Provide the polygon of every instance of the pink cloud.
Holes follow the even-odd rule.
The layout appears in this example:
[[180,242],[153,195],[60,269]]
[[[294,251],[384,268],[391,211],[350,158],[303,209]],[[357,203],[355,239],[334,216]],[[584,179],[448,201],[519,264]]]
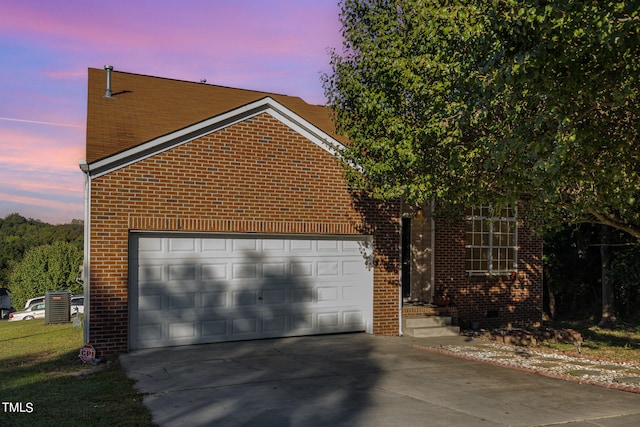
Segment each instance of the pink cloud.
[[[8,205],[0,201],[0,216],[20,203],[26,210],[37,206],[50,206],[41,213],[60,216],[64,210],[75,213],[82,202],[82,177],[77,165],[78,159],[84,158],[86,107],[86,68],[113,64],[117,70],[194,81],[206,78],[209,83],[301,96],[308,102],[319,104],[325,102],[319,73],[329,71],[327,48],[339,48],[341,43],[337,1],[297,0],[186,0],[182,2],[159,2],[155,0],[72,0],[58,1],[23,0],[4,3],[0,16],[0,34],[7,48],[6,63],[0,74],[7,84],[0,88],[2,98],[9,101],[0,105],[0,178]],[[52,196],[60,201],[53,209]],[[42,205],[33,199],[44,200]]]
[[[250,51],[253,55],[266,56],[295,52],[299,55],[310,55],[310,51],[327,49],[327,41],[334,47],[339,44],[339,25],[337,15],[338,10],[320,6],[315,2],[285,1],[255,1],[213,2],[204,0],[178,3],[161,3],[154,1],[116,1],[93,3],[84,1],[67,2],[65,7],[60,7],[60,3],[36,1],[37,6],[28,1],[14,2],[4,6],[4,11],[0,18],[0,32],[36,37],[45,44],[56,43],[58,38],[74,40],[73,49],[78,49],[77,43],[116,52],[120,48],[134,50],[142,48],[170,50],[184,52],[209,52],[224,60],[224,55],[239,55]],[[49,37],[42,39],[43,34]]]
[[[70,167],[77,167],[77,160],[84,158],[84,145],[79,143],[71,143],[67,141],[60,140],[56,143],[52,143],[51,136],[47,137],[28,132],[0,128],[0,149],[2,153],[0,161],[32,170],[37,169],[54,169],[69,170]],[[83,135],[79,141],[84,142],[84,136]],[[20,141],[17,145],[15,141]]]
[[50,78],[54,79],[67,80],[86,80],[86,69],[75,69],[73,70],[47,70],[43,71],[43,75]]
[[26,217],[39,219],[46,222],[57,224],[64,223],[68,223],[73,219],[83,219],[83,204],[75,202],[67,202],[48,199],[44,199],[39,197],[19,196],[0,192],[0,217],[3,218],[12,213],[16,212]]
[[22,198],[17,192],[24,194],[39,194],[41,198],[43,194],[48,196],[48,201],[52,198],[68,198],[73,195],[77,199],[78,194],[82,198],[82,174],[78,168],[77,175],[73,176],[66,174],[50,174],[49,177],[56,177],[52,180],[32,181],[28,180],[24,173],[14,172],[8,176],[3,176],[4,174],[0,173],[3,182],[6,186],[11,188],[13,196],[6,198],[9,200],[18,200]]

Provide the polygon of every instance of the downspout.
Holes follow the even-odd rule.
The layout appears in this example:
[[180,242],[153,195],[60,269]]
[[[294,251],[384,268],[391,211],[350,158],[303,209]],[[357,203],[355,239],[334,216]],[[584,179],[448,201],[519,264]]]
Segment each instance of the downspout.
[[399,310],[398,314],[399,324],[399,329],[398,334],[400,337],[403,336],[403,330],[402,326],[403,318],[403,306],[402,275],[402,232],[403,234],[402,225],[402,208],[403,202],[400,202],[399,213],[398,219],[400,223],[399,238],[399,244],[397,249],[399,255],[399,273],[398,277],[399,279],[398,294]]
[[90,233],[90,225],[91,187],[91,177],[88,163],[84,159],[79,162],[80,168],[85,175],[84,186],[84,229],[83,266],[84,288],[84,318],[83,345],[89,344],[90,316]]
[[431,278],[430,276],[431,286],[431,301],[432,303],[435,291],[435,252],[436,236],[436,232],[434,216],[435,205],[435,201],[431,200],[430,210],[431,210],[430,214],[431,236],[430,235],[431,240],[430,244],[431,244],[430,264]]

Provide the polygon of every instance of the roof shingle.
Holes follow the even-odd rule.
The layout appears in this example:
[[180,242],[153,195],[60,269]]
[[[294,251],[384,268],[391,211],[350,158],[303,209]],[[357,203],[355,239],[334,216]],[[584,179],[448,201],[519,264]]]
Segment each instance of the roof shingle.
[[114,71],[112,75],[112,98],[105,98],[106,74],[104,70],[88,68],[88,103],[87,116],[86,159],[88,163],[92,163],[156,138],[208,119],[266,97],[270,97],[322,130],[340,141],[345,141],[336,135],[328,107],[308,104],[298,97],[248,90]]

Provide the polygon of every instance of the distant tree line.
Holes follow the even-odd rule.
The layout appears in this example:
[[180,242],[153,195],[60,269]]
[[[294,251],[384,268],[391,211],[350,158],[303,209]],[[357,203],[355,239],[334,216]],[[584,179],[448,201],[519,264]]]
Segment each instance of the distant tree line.
[[34,219],[28,219],[17,213],[13,213],[0,220],[0,287],[8,288],[13,301],[13,306],[19,309],[23,306],[27,299],[44,294],[48,290],[70,290],[74,293],[82,293],[82,284],[75,280],[80,277],[83,253],[83,220],[72,220],[70,224],[53,225]]
[[544,290],[545,312],[551,317],[558,320],[600,320],[601,325],[611,324],[621,320],[631,322],[640,321],[640,246],[635,238],[626,233],[598,224],[583,223],[575,226],[566,226],[562,229],[546,234],[544,241]]

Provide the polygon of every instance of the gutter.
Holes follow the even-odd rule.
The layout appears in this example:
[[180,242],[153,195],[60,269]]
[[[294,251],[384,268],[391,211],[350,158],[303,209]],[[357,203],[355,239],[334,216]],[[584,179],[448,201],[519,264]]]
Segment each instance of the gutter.
[[90,218],[91,194],[91,175],[88,163],[84,160],[80,160],[79,166],[85,176],[84,185],[84,226],[83,259],[84,294],[84,318],[83,341],[83,345],[89,344],[90,316],[90,288],[91,284],[90,273]]
[[436,201],[432,200],[430,206],[431,212],[430,216],[431,238],[431,252],[430,261],[431,275],[430,279],[431,283],[431,299],[432,301],[434,296],[435,290],[435,259],[436,237],[436,228],[434,216],[435,206],[435,202]]
[[399,308],[398,313],[399,325],[398,336],[403,337],[403,305],[402,276],[402,232],[402,210],[403,202],[401,202],[399,209],[398,221],[400,222],[400,229],[398,239],[399,244],[397,248],[398,253],[400,256],[398,257],[399,261],[398,266],[399,270],[398,279],[399,280],[398,287],[398,306]]

